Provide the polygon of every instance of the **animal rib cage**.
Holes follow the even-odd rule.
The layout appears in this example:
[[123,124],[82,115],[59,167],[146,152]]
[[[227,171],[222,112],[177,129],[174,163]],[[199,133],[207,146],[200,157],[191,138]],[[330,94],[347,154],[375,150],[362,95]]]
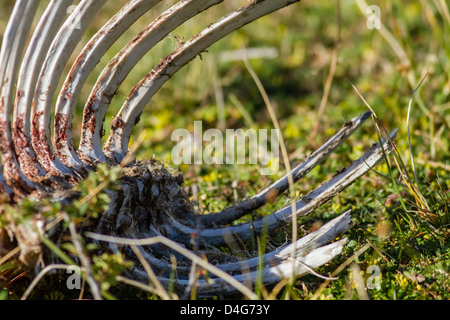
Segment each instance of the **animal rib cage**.
[[[53,201],[70,201],[70,190],[101,163],[117,167],[129,153],[128,146],[133,128],[152,97],[174,74],[210,46],[235,30],[261,17],[293,3],[298,0],[256,0],[214,22],[163,59],[132,89],[125,102],[113,120],[107,142],[102,145],[103,125],[110,102],[127,75],[143,56],[176,28],[222,0],[181,0],[161,14],[124,47],[107,65],[99,76],[84,106],[79,146],[75,149],[72,139],[72,125],[75,107],[86,80],[105,53],[130,26],[157,4],[160,0],[130,0],[86,44],[74,62],[58,94],[58,84],[63,75],[63,70],[90,23],[107,0],[82,0],[66,19],[66,11],[72,0],[51,0],[32,31],[31,26],[40,1],[17,0],[4,34],[0,57],[1,100],[0,105],[0,190],[14,202],[20,202],[25,198],[40,199],[49,197]],[[102,214],[90,230],[98,234],[135,239],[168,238],[187,249],[192,249],[192,234],[198,234],[200,249],[214,267],[240,283],[256,283],[258,276],[258,265],[263,264],[262,278],[265,285],[274,284],[286,277],[302,275],[329,261],[341,252],[346,240],[333,241],[351,226],[350,212],[345,212],[316,231],[291,244],[257,258],[242,260],[208,248],[226,246],[230,239],[250,240],[251,234],[259,234],[265,230],[270,233],[290,223],[292,218],[308,214],[343,190],[383,158],[383,147],[389,153],[391,146],[386,139],[375,145],[360,158],[309,193],[295,202],[296,213],[290,205],[251,223],[231,224],[237,219],[265,205],[268,199],[281,194],[289,188],[289,174],[296,183],[346,140],[372,113],[367,112],[348,122],[322,146],[290,172],[251,198],[219,212],[198,216],[183,189],[183,178],[166,170],[158,161],[134,161],[123,168],[120,190],[111,192],[109,209]],[[170,285],[169,275],[173,267],[169,257],[174,254],[180,262],[176,267],[176,286],[181,292],[191,285],[189,259],[161,242],[141,245],[140,251],[163,285]],[[197,281],[198,295],[232,294],[240,289],[227,279],[213,273],[208,280],[200,277]],[[10,226],[21,249],[21,256],[27,261],[35,247],[40,245],[39,239],[32,243],[31,229],[25,232],[26,226]],[[145,267],[138,265],[128,272],[136,279],[149,281]],[[106,250],[114,245],[99,239]],[[123,250],[135,260],[133,253],[124,246]]]

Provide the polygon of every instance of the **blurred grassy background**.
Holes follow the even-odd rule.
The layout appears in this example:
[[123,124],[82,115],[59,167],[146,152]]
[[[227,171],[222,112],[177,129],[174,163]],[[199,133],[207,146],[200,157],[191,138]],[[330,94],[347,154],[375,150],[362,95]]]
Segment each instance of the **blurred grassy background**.
[[[352,84],[357,88],[388,130],[400,129],[396,140],[399,151],[409,170],[410,166],[406,123],[408,103],[412,92],[428,71],[428,76],[414,97],[411,115],[411,137],[420,183],[426,190],[426,195],[437,207],[446,206],[446,199],[439,200],[436,190],[450,191],[450,138],[450,15],[447,0],[396,1],[372,1],[367,5],[379,5],[381,15],[382,29],[369,29],[366,24],[368,15],[358,5],[359,1],[320,1],[304,0],[242,28],[219,42],[176,74],[152,99],[135,130],[136,135],[145,130],[146,138],[137,155],[138,159],[147,159],[153,156],[170,161],[170,153],[176,143],[170,140],[171,132],[180,127],[193,132],[194,121],[203,120],[203,128],[273,128],[267,109],[242,60],[224,61],[223,54],[246,48],[269,48],[276,56],[249,59],[273,103],[292,162],[297,162],[309,154],[347,121],[368,109],[353,89]],[[371,172],[316,212],[314,216],[326,218],[347,208],[354,208],[358,224],[349,236],[359,245],[367,239],[380,240],[377,224],[384,215],[391,217],[391,223],[399,229],[399,235],[392,234],[389,242],[378,242],[379,247],[396,267],[388,274],[382,291],[373,293],[375,298],[398,297],[404,285],[404,275],[398,276],[399,266],[416,270],[431,270],[437,260],[426,260],[423,265],[406,253],[410,239],[428,241],[423,229],[407,230],[397,218],[398,211],[384,207],[387,197],[394,192],[392,182]],[[195,182],[200,188],[201,209],[214,211],[250,195],[285,173],[281,164],[279,173],[272,177],[260,176],[256,165],[189,166],[181,165],[188,187]],[[208,10],[179,28],[147,54],[127,78],[114,99],[106,119],[106,134],[112,118],[125,100],[131,88],[182,41],[186,40],[228,12],[245,4],[246,0],[229,0]],[[373,123],[369,120],[348,141],[298,185],[299,194],[330,177],[334,172],[362,154],[377,138]],[[82,97],[86,99],[98,75],[115,54],[161,12],[171,6],[176,1],[163,1],[124,34],[97,66],[83,90]],[[450,297],[448,278],[435,282],[437,287],[404,289],[405,297]],[[126,1],[109,1],[88,30],[84,44]],[[3,32],[13,1],[0,1],[0,32]],[[325,293],[334,298],[344,297],[346,282],[342,281]],[[80,99],[74,122],[74,137],[78,137],[84,100]],[[370,255],[361,260],[367,264],[384,263],[380,256]],[[286,200],[282,200],[260,211],[269,212]],[[448,260],[448,246],[440,244],[441,249]],[[378,170],[387,173],[387,166],[382,164]],[[393,266],[386,264],[383,273]],[[306,297],[308,290],[298,293]],[[449,259],[443,269],[448,271]],[[324,108],[320,116],[321,100]]]

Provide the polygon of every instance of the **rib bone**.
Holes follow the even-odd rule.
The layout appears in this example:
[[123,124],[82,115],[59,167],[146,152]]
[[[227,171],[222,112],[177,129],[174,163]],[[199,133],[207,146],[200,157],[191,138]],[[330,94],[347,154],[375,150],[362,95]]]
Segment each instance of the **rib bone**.
[[[266,202],[287,190],[289,185],[288,180],[288,173],[277,181],[273,183],[267,188],[245,201],[217,213],[212,213],[202,216],[201,222],[203,227],[222,226],[230,223],[248,213],[249,213],[266,204]],[[323,145],[300,164],[295,167],[290,173],[293,177],[294,183],[298,181],[306,175],[310,171],[319,164],[340,145],[371,115],[370,110],[362,115],[346,123],[344,127],[340,130]]]
[[83,122],[79,152],[87,156],[96,161],[106,161],[105,157],[102,151],[101,142],[103,127],[103,123],[106,112],[112,98],[127,75],[140,59],[155,45],[177,27],[186,21],[209,7],[223,1],[221,0],[193,0],[189,1],[181,1],[165,12],[154,21],[117,54],[115,58],[111,61],[102,73],[92,91],[84,110]]
[[56,34],[58,29],[62,22],[68,7],[73,0],[55,0],[51,1],[39,22],[29,44],[22,62],[17,85],[21,89],[17,91],[16,96],[14,110],[14,118],[12,136],[15,143],[15,149],[21,169],[27,178],[34,181],[45,175],[45,171],[40,166],[35,157],[31,142],[30,128],[31,126],[31,110],[35,87],[43,63],[52,40]]
[[[390,140],[385,137],[382,148],[379,144],[375,145],[359,159],[355,161],[348,167],[339,172],[331,179],[327,181],[306,195],[296,202],[297,217],[305,215],[325,203],[346,188],[362,175],[383,159],[384,155],[383,148],[386,153],[392,150]],[[260,234],[264,230],[271,232],[291,222],[292,216],[292,205],[287,205],[286,207],[251,223],[246,223],[228,227],[203,229],[201,233],[202,240],[211,245],[218,246],[223,245],[225,241],[224,239],[237,237],[242,241],[250,240],[252,233]],[[196,233],[196,229],[185,225],[177,221],[172,217],[167,217],[170,222],[163,225],[171,238],[177,238],[179,242],[186,244],[190,244],[190,235]],[[391,138],[395,137],[396,132],[392,132]]]
[[83,164],[77,155],[73,147],[72,140],[72,122],[74,109],[82,87],[90,73],[98,63],[102,57],[116,40],[136,21],[144,14],[157,4],[161,0],[135,0],[130,2],[119,11],[89,42],[77,58],[70,71],[66,79],[57,101],[54,121],[55,127],[55,134],[54,141],[56,153],[66,165],[79,169]]
[[0,75],[1,91],[0,95],[1,99],[0,104],[0,152],[2,156],[3,164],[3,172],[5,181],[10,187],[14,187],[22,193],[29,193],[33,187],[33,183],[26,178],[20,170],[14,148],[11,130],[12,99],[14,87],[17,76],[20,60],[31,25],[31,22],[36,12],[39,1],[18,1],[14,8],[13,17],[9,22],[4,34],[0,57]]
[[43,65],[36,88],[33,104],[32,130],[32,143],[38,160],[42,167],[46,172],[50,172],[54,175],[65,174],[71,174],[73,171],[63,164],[58,158],[54,156],[51,141],[50,126],[51,106],[54,93],[64,67],[69,59],[71,54],[82,37],[86,29],[90,22],[96,15],[106,0],[83,0],[80,3],[65,22],[53,41]]
[[298,1],[294,0],[282,0],[278,1],[264,0],[260,0],[252,3],[224,17],[201,32],[185,43],[179,48],[163,60],[143,79],[133,89],[118,114],[114,119],[111,125],[111,132],[104,149],[119,163],[128,151],[128,144],[132,129],[138,121],[141,114],[144,108],[151,98],[169,78],[194,58],[199,55],[210,46],[235,30],[267,14]]

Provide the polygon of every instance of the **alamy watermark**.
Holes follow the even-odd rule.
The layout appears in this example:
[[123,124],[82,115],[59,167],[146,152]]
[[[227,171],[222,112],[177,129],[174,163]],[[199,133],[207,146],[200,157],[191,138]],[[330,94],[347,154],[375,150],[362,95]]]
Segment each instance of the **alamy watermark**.
[[214,128],[207,129],[203,133],[203,125],[201,121],[194,121],[194,132],[192,133],[185,129],[178,129],[174,130],[171,136],[171,140],[178,142],[172,150],[171,155],[173,163],[177,165],[183,164],[261,164],[260,173],[263,175],[271,175],[277,173],[279,168],[280,132],[276,129],[260,129],[256,130],[251,128],[246,130],[240,129],[226,129],[225,134],[218,129]]
[[368,7],[367,6],[366,13],[369,15],[366,22],[367,28],[372,29],[381,29],[381,14],[380,7],[376,5],[372,5]]
[[[76,8],[79,6],[75,5],[71,5],[67,7],[66,13],[70,14],[72,18],[73,19],[69,22],[69,29],[81,29],[81,16],[79,13],[79,9]],[[74,11],[77,11],[75,14]]]
[[375,265],[371,265],[367,268],[366,272],[371,275],[367,278],[366,283],[367,288],[370,289],[374,289],[378,290],[381,289],[381,271],[379,266]]
[[69,265],[67,269],[66,273],[71,274],[68,278],[67,277],[66,284],[67,288],[71,290],[75,289],[80,290],[81,288],[81,269],[79,266],[73,265]]

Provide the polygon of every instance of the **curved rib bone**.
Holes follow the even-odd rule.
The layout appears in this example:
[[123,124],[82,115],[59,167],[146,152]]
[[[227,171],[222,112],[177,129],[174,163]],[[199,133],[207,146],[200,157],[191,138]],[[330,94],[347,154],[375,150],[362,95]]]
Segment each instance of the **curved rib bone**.
[[0,56],[0,81],[1,85],[0,102],[0,150],[3,160],[3,172],[5,181],[11,189],[16,189],[18,193],[29,193],[33,188],[33,183],[26,178],[20,170],[14,148],[11,130],[12,99],[20,59],[22,55],[33,18],[36,12],[39,1],[17,1],[12,16],[14,17],[9,21],[3,38]]
[[[295,248],[295,256],[301,258],[317,248],[327,244],[341,235],[352,226],[350,210],[325,224],[319,229],[305,236],[297,241],[295,247],[293,244],[289,244],[261,256],[243,260],[239,260],[235,262],[215,263],[211,261],[216,267],[230,274],[236,274],[240,273],[244,270],[250,271],[254,270],[260,266],[274,266],[286,261],[292,257],[292,250]],[[162,263],[154,257],[147,259],[152,262],[152,266],[156,266],[162,272],[169,272],[170,268],[169,263]],[[182,275],[186,275],[188,271],[185,266],[177,266],[178,277],[182,277]],[[149,256],[145,247],[142,254]],[[160,236],[160,234],[155,234],[155,236]]]
[[[244,284],[250,284],[253,288],[260,278],[264,286],[270,286],[275,284],[284,279],[290,279],[292,276],[299,277],[309,273],[314,269],[325,264],[333,259],[341,253],[348,239],[343,239],[319,248],[318,248],[299,258],[294,261],[291,260],[285,261],[275,266],[267,266],[262,269],[262,274],[258,271],[253,271],[232,276],[235,281]],[[197,295],[201,297],[209,297],[216,296],[218,292],[226,296],[238,293],[238,289],[223,278],[210,276],[208,280],[202,279],[197,279],[196,286]],[[184,292],[189,286],[189,280],[185,279],[176,279],[174,284],[178,292]],[[148,281],[148,275],[141,269],[134,268],[132,271],[135,277],[144,281]],[[158,279],[165,288],[169,288],[174,281],[165,277],[158,277]]]
[[104,152],[110,154],[115,159],[117,163],[120,163],[128,151],[128,143],[133,128],[138,121],[141,113],[146,105],[152,97],[170,77],[207,48],[233,31],[263,16],[288,5],[298,1],[299,0],[282,0],[278,1],[266,0],[260,0],[252,3],[224,17],[201,32],[192,38],[164,59],[143,79],[133,89],[117,115],[112,122],[110,135],[104,148]]
[[51,41],[54,37],[65,16],[66,11],[72,0],[52,0],[41,18],[31,39],[22,62],[19,73],[17,86],[19,89],[16,93],[14,109],[14,113],[12,137],[15,144],[15,148],[20,166],[22,171],[28,179],[35,181],[44,176],[44,172],[35,158],[31,143],[30,128],[32,99],[33,100],[36,83],[41,70],[42,64],[47,54]]
[[[262,279],[265,285],[272,285],[285,278],[290,278],[294,275],[299,276],[311,272],[311,270],[328,262],[341,252],[347,240],[343,239],[326,246],[322,245],[334,239],[350,228],[351,218],[348,211],[324,225],[322,228],[297,241],[295,245],[291,244],[262,256]],[[258,281],[259,277],[257,268],[261,262],[260,257],[250,259],[233,263],[224,263],[213,266],[232,275],[233,279],[241,283],[249,283],[253,285]],[[218,277],[214,273],[209,276],[213,283],[201,279],[196,283],[199,296],[215,295],[219,292],[226,294],[236,293],[238,289],[232,285],[226,279]],[[159,242],[161,237],[142,239],[125,239],[88,233],[88,237],[103,241],[112,241],[112,243],[124,244],[147,245]],[[187,269],[183,267],[177,267],[177,271],[184,273],[177,276],[176,285],[180,291],[184,291],[190,284],[185,275]],[[135,268],[131,270],[135,277],[147,281],[147,274],[141,268]],[[170,285],[170,280],[163,276],[157,277],[166,288]],[[159,267],[165,267],[167,273],[172,267],[167,263],[159,263]],[[295,253],[296,261],[291,260],[293,247],[296,251]],[[248,271],[241,274],[243,267]]]
[[296,252],[295,256],[302,257],[313,250],[326,244],[335,239],[351,228],[351,219],[350,210],[325,224],[319,229],[297,240],[296,245],[290,244],[266,254],[261,257],[257,257],[243,261],[225,264],[219,267],[223,270],[232,273],[236,273],[245,268],[252,269],[257,268],[260,263],[264,265],[276,265],[281,261],[285,261],[292,257],[292,249],[295,248]]
[[[203,227],[208,228],[215,226],[223,226],[231,223],[235,220],[257,209],[287,190],[289,186],[288,179],[288,174],[287,174],[249,199],[238,204],[216,213],[210,213],[201,217],[201,223]],[[369,111],[346,123],[344,127],[340,130],[322,146],[312,154],[304,161],[295,167],[290,173],[293,177],[294,183],[298,181],[319,164],[340,145],[357,129],[361,126],[363,122],[369,118],[372,113]]]
[[106,112],[112,98],[116,93],[120,85],[131,70],[142,57],[155,45],[177,27],[197,14],[218,3],[224,0],[191,0],[189,1],[180,1],[157,18],[125,47],[120,51],[104,70],[97,81],[93,89],[83,112],[83,120],[80,146],[78,151],[88,157],[95,161],[107,161],[102,151],[101,140],[103,132],[103,124]]
[[106,0],[82,0],[63,25],[52,44],[43,66],[41,72],[36,88],[33,105],[32,132],[32,143],[38,160],[44,170],[57,176],[63,174],[72,175],[73,171],[63,164],[53,153],[51,141],[50,125],[51,107],[53,97],[59,80],[66,64],[76,46],[81,39],[86,29],[90,22],[95,16]]
[[84,165],[76,154],[72,142],[72,119],[75,106],[83,85],[91,72],[114,42],[138,19],[153,7],[162,0],[132,0],[125,6],[99,30],[84,48],[77,58],[70,71],[60,92],[56,106],[54,122],[55,128],[54,139],[55,151],[64,164],[78,169]]
[[[306,195],[296,202],[297,217],[305,215],[325,203],[354,182],[358,178],[384,158],[383,148],[388,154],[392,149],[389,139],[385,138],[382,149],[378,143],[375,145],[360,158],[352,163],[351,165],[335,175],[333,178],[327,181]],[[256,221],[228,227],[203,229],[201,232],[201,240],[213,246],[219,246],[224,244],[226,239],[238,237],[242,241],[247,241],[251,239],[252,234],[260,234],[264,230],[271,232],[290,223],[292,218],[292,206],[289,205],[284,208],[277,211]],[[192,234],[197,232],[197,229],[183,225],[172,217],[167,217],[169,223],[164,224],[167,233],[172,238],[176,238],[180,242],[188,245]],[[396,131],[391,134],[391,138],[395,137]]]

